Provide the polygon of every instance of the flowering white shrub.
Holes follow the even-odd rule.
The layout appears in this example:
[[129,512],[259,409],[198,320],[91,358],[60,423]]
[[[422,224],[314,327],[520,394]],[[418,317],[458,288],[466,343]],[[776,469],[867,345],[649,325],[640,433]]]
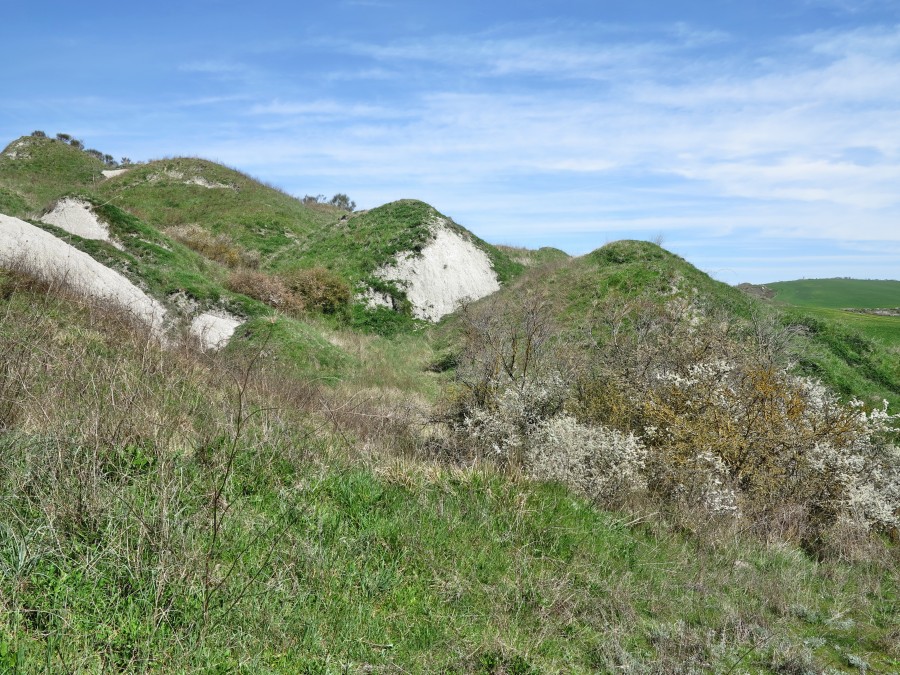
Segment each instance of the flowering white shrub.
[[870,411],[858,400],[846,405],[819,382],[789,373],[790,338],[765,321],[739,322],[720,315],[706,317],[689,301],[661,304],[650,298],[623,304],[598,305],[585,335],[584,357],[569,361],[559,358],[560,347],[536,306],[488,308],[470,318],[465,334],[468,341],[457,372],[460,395],[452,399],[447,418],[459,447],[476,448],[480,456],[524,469],[532,477],[562,481],[592,497],[608,500],[645,488],[658,500],[700,506],[715,514],[742,516],[762,525],[778,511],[802,514],[802,536],[818,536],[839,520],[850,520],[869,529],[900,528],[900,450],[894,445],[900,416],[888,413],[887,405]]
[[718,455],[708,451],[703,451],[688,459],[680,473],[680,480],[673,491],[676,497],[692,504],[702,506],[712,513],[719,515],[737,515],[739,511],[738,495],[732,486],[727,465]]
[[540,379],[519,381],[515,384],[509,384],[498,391],[489,406],[471,408],[463,421],[463,430],[473,440],[481,446],[486,456],[502,464],[511,463],[520,464],[526,447],[545,422],[561,412],[568,393],[568,386],[559,374],[554,373]]
[[571,416],[563,415],[546,421],[536,433],[526,452],[525,461],[528,474],[538,479],[559,481],[568,484],[592,499],[611,500],[620,498],[631,492],[644,490],[646,486],[643,470],[646,458],[646,449],[641,441],[633,434],[602,427],[591,427],[580,424]]

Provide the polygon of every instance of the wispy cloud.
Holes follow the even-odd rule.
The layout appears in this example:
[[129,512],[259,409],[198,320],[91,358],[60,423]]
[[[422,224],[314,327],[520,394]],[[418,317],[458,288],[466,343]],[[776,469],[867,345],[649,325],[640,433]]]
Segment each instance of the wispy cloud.
[[347,103],[335,99],[295,102],[276,99],[267,103],[253,105],[248,112],[252,115],[287,116],[292,117],[320,116],[347,118],[385,119],[390,118],[409,117],[409,114],[397,109],[361,104]]
[[[555,24],[542,32],[511,30],[384,43],[329,43],[355,60],[321,73],[328,95],[268,97],[242,109],[269,136],[215,143],[198,151],[256,170],[273,172],[302,191],[352,191],[360,203],[417,195],[467,219],[483,235],[510,240],[536,232],[568,232],[583,242],[594,232],[599,246],[608,232],[705,232],[714,237],[753,232],[770,239],[900,242],[900,78],[900,28],[893,26],[824,31],[773,40],[752,51],[725,33],[682,24],[660,27],[643,37],[616,26],[583,28]],[[383,83],[334,90],[332,84],[355,73],[380,72]],[[232,63],[197,63],[196,72],[233,72]]]

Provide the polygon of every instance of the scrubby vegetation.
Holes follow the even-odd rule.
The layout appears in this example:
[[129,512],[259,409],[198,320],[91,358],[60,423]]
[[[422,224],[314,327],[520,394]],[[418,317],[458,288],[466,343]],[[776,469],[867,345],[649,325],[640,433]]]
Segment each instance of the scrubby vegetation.
[[240,266],[253,269],[259,266],[260,256],[257,251],[249,251],[235,244],[233,240],[226,234],[215,235],[197,225],[184,225],[167,228],[164,233],[204,256],[232,268]]
[[900,418],[881,408],[868,409],[857,399],[844,404],[817,383],[788,372],[791,336],[768,317],[756,316],[746,323],[687,302],[659,303],[655,297],[625,297],[613,295],[586,319],[581,346],[555,324],[548,306],[538,298],[490,299],[462,314],[464,345],[457,372],[458,384],[448,400],[446,416],[453,434],[452,449],[522,468],[535,477],[558,477],[611,507],[627,493],[646,493],[665,508],[702,509],[745,519],[751,528],[766,530],[769,524],[792,520],[793,542],[815,550],[835,525],[897,534],[900,523],[900,453],[892,443]]
[[328,314],[336,314],[344,311],[348,308],[352,298],[350,286],[344,279],[330,270],[322,267],[315,267],[307,269],[295,269],[285,274],[285,283],[304,308]]

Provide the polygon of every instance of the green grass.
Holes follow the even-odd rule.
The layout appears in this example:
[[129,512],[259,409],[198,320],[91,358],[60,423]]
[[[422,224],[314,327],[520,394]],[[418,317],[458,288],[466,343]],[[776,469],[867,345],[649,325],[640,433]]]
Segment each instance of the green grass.
[[0,187],[0,213],[8,215],[12,215],[16,217],[25,215],[28,211],[28,202],[24,197],[14,190],[9,188]]
[[369,309],[357,303],[351,308],[348,324],[358,330],[388,336],[406,333],[423,327],[423,322],[412,319],[411,309],[404,290],[395,283],[381,279],[375,274],[377,270],[393,261],[398,253],[409,251],[415,254],[427,246],[433,236],[431,225],[440,219],[472,241],[487,254],[501,283],[509,282],[522,272],[523,266],[501,250],[485,242],[455,223],[426,203],[415,200],[400,200],[363,212],[350,215],[310,236],[305,244],[295,249],[286,250],[271,263],[273,267],[284,269],[300,267],[324,266],[337,272],[350,282],[353,288],[360,290],[368,287],[391,296],[398,311],[381,308]]
[[884,316],[846,311],[841,308],[888,308],[900,306],[900,281],[840,279],[821,279],[774,283],[766,285],[776,292],[775,301],[779,304],[787,322],[805,326],[807,331],[799,351],[799,365],[802,372],[817,377],[842,394],[845,399],[856,397],[875,407],[887,399],[892,410],[900,409],[900,317]]
[[878,318],[825,309],[800,308],[783,312],[783,320],[786,324],[800,326],[803,330],[797,350],[800,371],[824,381],[846,399],[859,398],[872,406],[879,406],[885,398],[894,412],[900,407],[900,344],[895,340],[873,339],[870,325],[857,319]]
[[551,247],[542,247],[538,249],[529,249],[522,247],[507,245],[498,245],[495,247],[504,252],[515,262],[517,262],[527,267],[539,266],[558,263],[568,260],[571,256],[565,252],[559,249]]
[[900,281],[892,280],[867,280],[836,278],[832,279],[808,279],[765,284],[775,292],[777,301],[798,306],[835,309],[848,308],[889,308],[900,307]]
[[803,311],[814,316],[840,323],[847,327],[873,339],[888,345],[900,346],[900,317],[890,316],[883,316],[858,312],[851,312],[833,309],[814,307],[806,307]]
[[[322,265],[338,273],[356,288],[368,286],[393,295],[400,313],[353,306],[344,323],[358,330],[385,335],[408,333],[422,325],[413,319],[403,289],[375,277],[373,273],[403,251],[420,252],[431,237],[430,223],[443,216],[431,206],[414,200],[404,200],[354,215],[323,204],[308,204],[237,171],[209,161],[193,158],[164,159],[130,166],[125,173],[107,180],[99,174],[105,165],[83,151],[53,140],[25,137],[30,158],[0,159],[0,209],[14,216],[33,216],[62,196],[72,195],[93,202],[100,216],[111,223],[113,234],[126,236],[127,256],[118,256],[108,247],[70,237],[65,238],[144,285],[160,298],[182,290],[203,305],[230,304],[242,315],[260,315],[259,306],[221,290],[227,272],[217,265],[198,263],[197,256],[187,260],[184,248],[162,234],[170,227],[193,225],[217,235],[227,235],[238,252],[258,253],[260,268],[275,272]],[[468,237],[489,256],[501,282],[508,282],[522,272],[523,265],[447,219],[448,225]],[[192,183],[198,179],[216,186],[211,188]]]

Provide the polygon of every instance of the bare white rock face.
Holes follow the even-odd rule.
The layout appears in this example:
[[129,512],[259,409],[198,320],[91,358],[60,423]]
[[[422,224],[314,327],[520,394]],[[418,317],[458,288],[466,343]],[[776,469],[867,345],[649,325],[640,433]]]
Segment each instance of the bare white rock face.
[[86,239],[109,241],[110,237],[108,226],[99,220],[88,203],[77,199],[66,198],[57,202],[52,210],[40,218],[41,222],[59,227],[68,232]]
[[25,151],[30,145],[29,141],[25,139],[22,139],[17,142],[9,146],[4,156],[14,160],[17,159],[27,159],[31,158],[31,155]]
[[98,262],[89,255],[39,228],[16,218],[0,214],[0,266],[24,269],[38,278],[51,283],[63,283],[77,293],[96,300],[106,302],[129,313],[150,327],[153,332],[161,334],[166,314],[165,308],[122,275]]
[[112,169],[110,170],[102,170],[101,172],[104,177],[108,179],[127,173],[128,169]]
[[[383,279],[396,282],[405,288],[407,295],[413,306],[413,313],[416,318],[435,321],[457,309],[464,300],[476,300],[499,290],[500,285],[489,256],[465,236],[441,223],[434,225],[434,239],[425,246],[420,254],[409,252],[398,255],[394,263],[380,268],[375,274]],[[373,297],[373,304],[377,304],[377,298]]]
[[200,341],[201,346],[205,349],[216,351],[225,347],[235,331],[243,322],[235,317],[223,312],[206,312],[195,317],[192,321],[190,328],[191,334]]
[[187,185],[194,185],[210,189],[229,189],[233,190],[235,186],[211,181],[202,176],[194,176],[183,182]]

